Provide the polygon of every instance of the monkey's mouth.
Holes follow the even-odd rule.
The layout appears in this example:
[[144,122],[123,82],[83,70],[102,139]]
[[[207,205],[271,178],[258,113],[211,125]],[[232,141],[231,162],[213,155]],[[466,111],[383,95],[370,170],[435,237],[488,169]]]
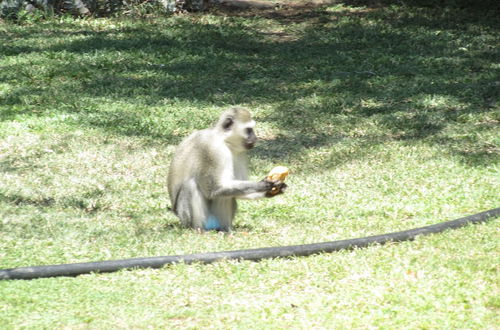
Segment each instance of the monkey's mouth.
[[246,142],[244,145],[246,149],[251,149],[255,146],[255,142]]

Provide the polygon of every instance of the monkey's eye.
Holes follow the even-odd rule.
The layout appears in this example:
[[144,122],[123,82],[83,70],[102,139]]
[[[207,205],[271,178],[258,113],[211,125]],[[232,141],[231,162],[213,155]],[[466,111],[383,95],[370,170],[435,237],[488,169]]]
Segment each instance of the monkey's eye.
[[234,123],[233,118],[229,117],[227,118],[226,118],[222,125],[224,129],[224,130],[228,130],[232,127],[233,123]]
[[249,136],[253,134],[253,129],[251,128],[246,128],[246,130],[245,130],[247,135],[249,135]]

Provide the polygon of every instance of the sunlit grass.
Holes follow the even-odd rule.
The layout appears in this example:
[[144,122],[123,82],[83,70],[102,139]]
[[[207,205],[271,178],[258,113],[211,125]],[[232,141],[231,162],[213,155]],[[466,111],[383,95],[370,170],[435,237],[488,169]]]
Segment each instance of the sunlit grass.
[[[392,6],[373,7],[359,3],[252,13],[211,13],[137,19],[112,18],[68,19],[0,23],[0,264],[0,268],[239,249],[316,242],[357,237],[422,226],[498,207],[499,116],[496,47],[498,21],[488,13]],[[498,220],[410,242],[310,257],[254,262],[223,262],[211,265],[174,265],[161,270],[139,270],[66,278],[0,282],[0,328],[168,328],[172,327],[195,328],[493,328],[498,322]],[[230,105],[248,106],[256,117],[261,142],[251,154],[252,179],[259,180],[275,165],[287,165],[291,170],[286,194],[269,200],[241,202],[234,233],[227,235],[211,232],[202,234],[182,228],[170,212],[166,186],[168,164],[175,146],[192,130],[207,127]]]

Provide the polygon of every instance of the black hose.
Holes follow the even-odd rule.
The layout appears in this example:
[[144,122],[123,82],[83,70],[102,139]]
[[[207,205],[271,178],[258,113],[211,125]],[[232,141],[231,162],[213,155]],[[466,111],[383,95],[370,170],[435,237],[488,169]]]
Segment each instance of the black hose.
[[95,272],[114,272],[122,269],[141,268],[160,268],[168,264],[183,262],[187,264],[194,263],[210,263],[225,259],[250,260],[256,261],[269,258],[279,258],[297,256],[308,256],[313,254],[365,247],[374,244],[384,244],[388,242],[398,242],[411,240],[418,235],[424,235],[442,232],[447,229],[459,228],[468,224],[484,222],[500,214],[500,208],[490,210],[462,218],[414,229],[367,237],[320,243],[288,246],[217,252],[182,255],[151,257],[81,263],[25,267],[0,270],[0,279],[30,279],[61,276],[75,276]]

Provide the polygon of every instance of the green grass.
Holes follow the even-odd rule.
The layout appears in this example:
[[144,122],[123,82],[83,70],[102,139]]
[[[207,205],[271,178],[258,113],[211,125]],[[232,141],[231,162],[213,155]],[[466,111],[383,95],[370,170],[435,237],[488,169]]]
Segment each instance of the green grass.
[[[36,21],[0,21],[0,268],[201,252],[308,243],[357,237],[422,226],[471,214],[499,206],[499,21],[492,13],[446,8],[375,6],[358,1],[356,7],[347,3],[318,7],[286,8],[264,12],[220,12],[162,17],[69,19],[65,17]],[[249,262],[222,262],[211,265],[177,265],[158,270],[140,270],[65,278],[0,282],[0,328],[262,328],[416,328],[442,328],[495,329],[499,323],[498,275],[499,249],[498,219],[488,223],[420,238],[415,241],[303,258]],[[180,227],[177,219],[167,211],[169,204],[166,188],[167,167],[175,146],[192,130],[207,127],[230,105],[248,106],[256,116],[261,143],[252,153],[252,179],[260,179],[276,164],[291,167],[287,194],[268,200],[241,203],[233,234],[210,233],[202,234]]]

